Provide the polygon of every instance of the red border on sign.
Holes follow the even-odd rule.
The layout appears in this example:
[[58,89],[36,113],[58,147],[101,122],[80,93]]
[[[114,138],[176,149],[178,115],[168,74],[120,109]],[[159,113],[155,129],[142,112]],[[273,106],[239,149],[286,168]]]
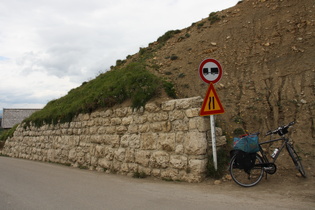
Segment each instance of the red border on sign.
[[[202,61],[199,67],[199,75],[200,77],[204,82],[210,84],[208,83],[213,83],[213,84],[217,82],[221,79],[223,71],[222,72],[222,68],[220,64],[217,60],[213,59],[204,59],[206,60]],[[210,62],[214,63],[218,66],[219,70],[219,74],[217,78],[213,81],[210,81],[205,78],[203,74],[202,70],[205,64],[207,63]]]
[[[202,107],[199,114],[201,116],[213,115],[218,114],[222,114],[224,113],[224,109],[215,90],[213,84],[214,83],[210,83],[210,85],[209,86],[203,102]],[[207,104],[205,103],[207,103],[207,99],[209,96],[211,91],[213,92],[214,96],[216,99],[220,108],[221,109],[210,111],[205,111],[205,108]]]

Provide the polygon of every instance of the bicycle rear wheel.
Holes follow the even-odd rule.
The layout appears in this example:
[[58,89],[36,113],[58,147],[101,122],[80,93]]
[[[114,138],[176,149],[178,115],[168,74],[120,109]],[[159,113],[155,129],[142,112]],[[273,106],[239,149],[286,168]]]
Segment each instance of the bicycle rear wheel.
[[289,153],[291,157],[294,164],[295,164],[296,168],[304,178],[306,178],[306,174],[302,164],[301,161],[300,157],[297,154],[293,147],[293,145],[289,144],[286,145],[286,146]]
[[261,158],[257,153],[256,156],[255,165],[249,172],[245,172],[245,170],[239,168],[237,163],[236,160],[237,155],[234,155],[231,160],[230,163],[230,169],[229,167],[230,174],[233,180],[238,184],[244,187],[250,187],[255,185],[262,179],[264,172],[262,165],[258,165],[260,164],[264,163],[263,162]]

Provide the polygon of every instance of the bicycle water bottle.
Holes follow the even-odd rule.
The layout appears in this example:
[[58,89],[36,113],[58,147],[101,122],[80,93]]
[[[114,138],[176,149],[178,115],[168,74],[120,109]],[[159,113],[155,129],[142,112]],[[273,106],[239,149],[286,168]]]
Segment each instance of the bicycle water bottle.
[[277,147],[272,154],[271,157],[274,158],[275,158],[275,157],[279,150]]

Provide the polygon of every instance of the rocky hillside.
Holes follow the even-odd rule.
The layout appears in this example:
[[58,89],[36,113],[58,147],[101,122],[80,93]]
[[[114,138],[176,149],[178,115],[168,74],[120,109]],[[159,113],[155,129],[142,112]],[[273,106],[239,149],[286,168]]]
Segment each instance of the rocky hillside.
[[200,62],[206,58],[213,58],[219,61],[223,68],[223,77],[215,86],[226,113],[217,116],[217,122],[231,137],[236,129],[242,128],[251,132],[259,131],[264,132],[295,120],[297,123],[292,130],[291,135],[297,147],[307,160],[315,158],[315,55],[314,40],[315,28],[314,15],[315,5],[313,0],[246,0],[239,2],[236,6],[210,15],[204,19],[182,30],[173,31],[171,38],[161,47],[158,42],[152,43],[145,49],[141,49],[138,54],[128,57],[127,62],[137,59],[142,50],[152,51],[154,56],[147,63],[151,71],[174,82],[180,98],[199,96],[204,97],[208,86],[199,78],[198,69]]

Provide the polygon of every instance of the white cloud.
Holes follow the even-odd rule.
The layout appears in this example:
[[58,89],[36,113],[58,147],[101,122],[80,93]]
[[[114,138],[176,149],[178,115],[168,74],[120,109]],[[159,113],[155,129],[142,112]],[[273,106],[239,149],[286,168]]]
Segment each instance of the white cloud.
[[18,0],[1,0],[0,5],[0,12],[1,16],[0,23],[0,70],[2,79],[0,83],[0,108],[7,108],[22,107],[29,108],[43,106],[49,101],[65,94],[71,89],[78,86],[83,82],[93,78],[113,65],[117,59],[123,59],[128,55],[136,53],[140,47],[145,47],[169,30],[180,29],[187,27],[203,18],[207,17],[209,13],[227,8],[235,5],[238,1],[202,0],[130,0],[49,0],[45,1],[37,0],[22,1]]

